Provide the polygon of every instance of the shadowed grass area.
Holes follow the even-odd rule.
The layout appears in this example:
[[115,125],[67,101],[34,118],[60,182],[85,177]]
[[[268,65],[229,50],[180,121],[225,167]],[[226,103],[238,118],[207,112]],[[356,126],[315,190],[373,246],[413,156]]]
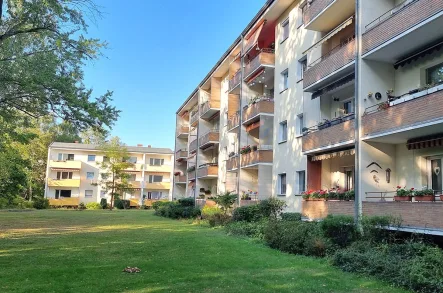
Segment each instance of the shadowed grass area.
[[[221,231],[157,217],[150,211],[66,211],[48,210],[27,212],[0,212],[0,292],[188,292],[394,292],[406,292],[377,281],[345,273],[328,265],[325,260],[285,254],[249,240],[227,236]],[[121,271],[127,266],[137,266],[143,271],[138,274],[128,274]]]

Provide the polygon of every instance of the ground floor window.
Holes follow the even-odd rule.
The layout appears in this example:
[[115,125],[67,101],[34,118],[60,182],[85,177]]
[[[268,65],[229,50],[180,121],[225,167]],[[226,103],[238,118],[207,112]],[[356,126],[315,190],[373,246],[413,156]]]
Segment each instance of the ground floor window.
[[148,192],[148,199],[161,199],[163,194],[163,192],[155,191],[151,191],[153,192]]
[[352,190],[354,187],[354,169],[353,167],[351,168],[345,168],[344,172],[345,174],[345,190]]
[[428,179],[430,182],[430,186],[436,193],[441,194],[443,189],[443,184],[442,163],[442,157],[435,157],[429,159],[429,164]]
[[55,199],[71,197],[71,190],[55,190]]
[[281,195],[286,195],[286,173],[283,173],[278,175],[278,194]]
[[305,191],[306,181],[305,171],[298,171],[296,172],[297,180],[297,188],[298,194],[300,194]]
[[85,198],[92,198],[93,194],[93,190],[85,190]]

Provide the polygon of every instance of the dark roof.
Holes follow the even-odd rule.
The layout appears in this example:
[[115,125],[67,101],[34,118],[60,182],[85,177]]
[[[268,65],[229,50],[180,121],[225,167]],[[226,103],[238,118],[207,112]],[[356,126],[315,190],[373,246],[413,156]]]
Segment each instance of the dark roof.
[[[99,149],[99,145],[89,144],[75,143],[53,142],[50,146],[50,147],[59,148],[69,149],[84,150],[95,150]],[[168,148],[162,148],[146,147],[130,146],[126,146],[129,152],[147,153],[166,154],[173,154],[172,150]]]

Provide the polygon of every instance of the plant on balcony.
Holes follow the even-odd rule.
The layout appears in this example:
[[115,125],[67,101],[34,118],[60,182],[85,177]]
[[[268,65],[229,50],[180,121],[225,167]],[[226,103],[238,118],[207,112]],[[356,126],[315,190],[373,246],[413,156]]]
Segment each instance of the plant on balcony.
[[331,120],[330,123],[331,126],[336,125],[342,123],[342,117],[340,116],[338,117],[337,117]]
[[258,150],[258,146],[257,145],[253,145],[251,148],[251,151],[254,152]]
[[241,196],[241,200],[251,200],[251,195],[250,197],[249,193],[247,193],[244,191],[243,191]]
[[181,174],[181,172],[179,171],[177,172],[176,173],[175,171],[174,176],[180,176]]
[[355,191],[353,190],[348,190],[350,191],[346,191],[344,194],[343,200],[347,201],[354,200],[355,200]]
[[397,186],[396,193],[396,194],[394,197],[394,201],[412,201],[413,194],[414,192],[414,188],[408,189],[406,189],[406,187]]
[[381,102],[378,106],[378,110],[380,111],[381,110],[385,110],[389,108],[390,106],[389,102],[383,102],[382,104]]
[[309,128],[305,127],[303,127],[302,130],[302,134],[305,135],[309,133]]
[[199,199],[205,199],[205,195],[206,194],[203,193],[199,194]]
[[204,190],[205,195],[211,195],[212,193],[210,189],[206,189],[208,190]]
[[230,157],[228,158],[234,157],[235,156],[235,152],[230,152],[228,156]]
[[327,119],[323,119],[323,121],[319,122],[317,126],[319,130],[321,130],[327,128],[331,126],[331,121]]
[[415,191],[414,196],[416,201],[435,201],[434,189],[423,189],[421,190],[419,190]]
[[240,151],[241,154],[247,154],[251,152],[251,146],[249,145],[245,145],[247,146],[243,146]]
[[187,168],[187,172],[189,173],[195,171],[196,167],[195,166],[191,166]]

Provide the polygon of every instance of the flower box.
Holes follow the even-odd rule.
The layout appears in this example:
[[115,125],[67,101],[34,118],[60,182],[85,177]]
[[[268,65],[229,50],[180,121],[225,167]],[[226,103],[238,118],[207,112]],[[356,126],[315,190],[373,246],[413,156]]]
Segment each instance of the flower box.
[[427,201],[435,201],[435,196],[433,195],[425,195],[423,196],[415,196],[415,201],[420,201],[418,202]]
[[412,201],[412,196],[394,196],[394,201],[400,202],[405,201],[407,202],[410,201],[408,202]]

